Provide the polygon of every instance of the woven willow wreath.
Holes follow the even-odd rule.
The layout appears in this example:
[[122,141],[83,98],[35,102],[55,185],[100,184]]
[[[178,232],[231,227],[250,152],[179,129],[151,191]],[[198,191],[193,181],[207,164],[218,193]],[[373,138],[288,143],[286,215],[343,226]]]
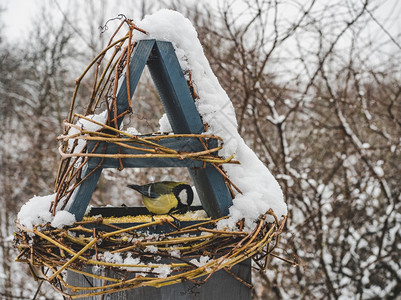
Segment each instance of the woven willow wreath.
[[[61,294],[74,298],[86,297],[111,293],[133,288],[147,286],[159,287],[187,280],[192,281],[205,275],[199,283],[206,282],[214,272],[224,269],[243,283],[247,284],[230,272],[231,267],[248,258],[252,258],[260,269],[265,269],[270,255],[278,245],[281,231],[284,225],[285,218],[280,223],[272,211],[268,211],[257,223],[253,231],[249,232],[241,230],[242,222],[238,222],[238,231],[216,230],[216,224],[220,219],[206,221],[179,229],[169,219],[161,217],[157,220],[125,228],[108,223],[110,220],[99,218],[87,218],[67,228],[55,229],[47,225],[35,227],[31,230],[19,225],[19,231],[16,235],[15,244],[20,253],[16,260],[27,263],[32,267],[33,275],[39,279],[48,281]],[[72,286],[65,281],[65,270],[76,272],[86,276],[102,280],[105,285],[94,287]],[[162,224],[168,224],[174,228],[172,232],[161,234],[148,234],[146,230]],[[86,272],[84,268],[89,266],[98,267],[99,275]],[[266,215],[272,215],[276,220],[272,223],[265,222]],[[51,271],[49,275],[36,271],[43,267]],[[129,264],[127,258],[138,258],[139,263]],[[105,226],[110,230],[102,231],[96,229],[100,224]],[[105,270],[112,271],[113,276],[107,276]],[[121,261],[112,260],[119,257]]]

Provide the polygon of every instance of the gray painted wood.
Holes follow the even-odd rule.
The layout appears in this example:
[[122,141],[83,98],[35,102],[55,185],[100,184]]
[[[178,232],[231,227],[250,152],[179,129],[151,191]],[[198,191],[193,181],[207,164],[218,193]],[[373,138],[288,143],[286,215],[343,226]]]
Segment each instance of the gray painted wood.
[[152,77],[174,133],[194,133],[198,134],[204,132],[203,123],[195,105],[182,70],[180,66],[173,47],[170,42],[157,41],[154,48],[152,55],[148,62],[148,67]]
[[[135,91],[149,56],[152,50],[156,40],[141,40],[135,47],[131,59],[129,69],[129,73],[130,99],[131,99]],[[125,75],[120,85],[116,96],[117,98],[117,115],[119,115],[128,109],[128,97],[127,93],[126,82],[127,79]],[[118,119],[118,126],[120,126],[123,119],[123,117]],[[111,112],[111,116],[115,115],[114,114],[113,109]]]
[[81,178],[85,178],[86,175],[91,174],[87,179],[80,184],[71,198],[69,207],[68,211],[73,214],[74,214],[77,221],[81,221],[84,216],[93,193],[96,187],[102,171],[102,167],[95,170],[93,168],[86,168],[82,173]]
[[[151,287],[142,287],[114,293],[101,296],[81,298],[87,300],[91,299],[94,300],[106,299],[121,300],[142,299],[151,300],[222,300],[226,299],[231,300],[247,300],[251,299],[251,289],[247,286],[241,283],[231,275],[224,270],[220,270],[212,275],[212,276],[205,284],[197,285],[188,281],[172,285],[159,288]],[[70,284],[87,287],[92,285],[102,286],[104,281],[90,278],[86,278],[80,274],[68,271],[67,279]],[[250,258],[232,267],[231,272],[249,284],[251,283],[251,277]],[[104,269],[103,273],[97,275],[104,275],[113,277],[113,273]],[[85,270],[91,272],[92,267],[86,267]],[[127,278],[133,278],[129,274]]]

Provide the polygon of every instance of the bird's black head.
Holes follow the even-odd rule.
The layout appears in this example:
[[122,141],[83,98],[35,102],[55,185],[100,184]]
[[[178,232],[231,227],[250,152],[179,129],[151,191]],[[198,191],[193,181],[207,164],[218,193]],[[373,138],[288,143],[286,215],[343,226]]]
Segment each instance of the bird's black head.
[[189,208],[193,201],[194,195],[193,191],[190,185],[186,184],[178,184],[173,190],[174,195],[175,195],[178,200],[178,208]]

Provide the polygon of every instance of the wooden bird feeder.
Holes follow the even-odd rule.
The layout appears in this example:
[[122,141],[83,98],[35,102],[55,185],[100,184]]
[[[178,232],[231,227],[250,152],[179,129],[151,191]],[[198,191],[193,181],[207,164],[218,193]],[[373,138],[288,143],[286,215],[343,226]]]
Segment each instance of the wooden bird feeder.
[[[125,20],[130,26],[130,33],[117,42],[110,41],[107,51],[116,46],[116,54],[127,40],[129,44],[113,66],[115,71],[114,92],[108,105],[108,118],[98,131],[90,132],[78,127],[79,133],[87,142],[81,152],[73,153],[77,143],[75,139],[71,153],[66,153],[68,141],[64,140],[64,148],[60,150],[62,158],[56,183],[57,198],[52,207],[53,213],[62,206],[75,216],[77,223],[64,229],[56,229],[47,224],[35,227],[31,230],[21,227],[16,236],[16,246],[21,252],[16,260],[52,270],[50,275],[43,275],[60,293],[72,298],[103,299],[251,299],[251,257],[260,268],[266,268],[270,254],[277,245],[284,222],[280,223],[272,211],[265,212],[275,217],[275,223],[267,223],[265,215],[261,216],[253,232],[244,232],[242,224],[238,222],[238,231],[218,230],[215,223],[227,217],[232,201],[232,191],[228,179],[220,167],[222,163],[230,161],[218,157],[217,150],[221,148],[219,137],[208,135],[194,102],[193,94],[181,68],[173,46],[170,42],[155,40],[131,41],[132,30],[137,29],[129,20]],[[164,217],[155,216],[154,220],[140,221],[131,218],[145,213],[144,207],[113,207],[93,208],[88,216],[84,216],[93,193],[104,168],[156,168],[184,167],[188,169],[200,199],[203,209],[210,218],[183,220],[179,227]],[[172,128],[173,135],[161,135],[132,136],[119,130],[125,115],[131,111],[131,100],[146,64],[149,70]],[[85,116],[95,113],[97,95],[92,95]],[[71,109],[67,124],[70,129],[74,127]],[[105,50],[94,61],[104,57]],[[97,91],[105,90],[98,84]],[[76,115],[80,120],[88,117]],[[75,92],[71,108],[74,107]],[[127,70],[123,76],[121,69]],[[65,134],[64,139],[72,137]]]

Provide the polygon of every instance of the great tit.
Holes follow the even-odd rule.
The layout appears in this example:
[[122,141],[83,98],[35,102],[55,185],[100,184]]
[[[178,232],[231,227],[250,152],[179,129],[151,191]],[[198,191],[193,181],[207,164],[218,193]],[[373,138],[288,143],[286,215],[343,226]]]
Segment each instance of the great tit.
[[191,186],[183,182],[165,181],[161,181],[140,186],[134,184],[126,185],[142,194],[142,199],[145,206],[151,214],[168,214],[176,211],[181,212],[188,208],[192,204],[194,195]]

